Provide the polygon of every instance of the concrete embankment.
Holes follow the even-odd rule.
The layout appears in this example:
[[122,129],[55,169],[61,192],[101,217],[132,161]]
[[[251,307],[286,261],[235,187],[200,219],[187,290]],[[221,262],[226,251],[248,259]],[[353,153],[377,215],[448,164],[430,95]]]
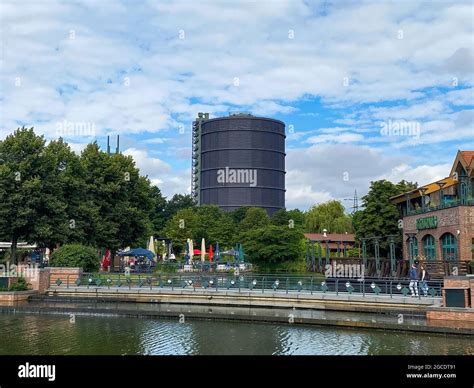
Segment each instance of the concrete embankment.
[[449,334],[470,335],[474,334],[474,327],[458,328],[436,325],[426,319],[426,313],[429,309],[440,305],[440,298],[423,298],[419,299],[400,296],[323,293],[307,293],[272,291],[251,291],[239,292],[235,290],[220,291],[197,289],[161,289],[129,288],[79,287],[70,288],[58,287],[49,289],[45,295],[31,297],[29,303],[10,307],[3,307],[0,311],[7,312],[115,315],[137,317],[178,319],[182,316],[186,319],[214,319],[313,325],[352,328],[421,332],[437,334]]
[[37,295],[30,297],[29,303],[20,303],[14,306],[0,307],[0,312],[27,313],[97,315],[179,319],[211,319],[312,325],[348,328],[420,332],[440,334],[474,335],[474,325],[458,328],[447,325],[441,325],[426,319],[426,314],[430,309],[440,306],[440,298],[415,298],[399,296],[350,294],[346,293],[305,293],[277,291],[251,291],[239,292],[238,290],[172,289],[121,288],[83,287],[58,287],[48,289],[45,295]]
[[415,298],[400,296],[339,293],[307,293],[276,291],[251,291],[200,289],[176,289],[155,288],[151,289],[143,288],[96,288],[78,287],[70,288],[58,287],[49,289],[45,295],[49,298],[74,301],[129,302],[142,303],[160,303],[190,305],[255,307],[312,309],[347,311],[389,313],[400,313],[407,312],[416,314],[425,313],[427,308],[440,306],[441,298]]

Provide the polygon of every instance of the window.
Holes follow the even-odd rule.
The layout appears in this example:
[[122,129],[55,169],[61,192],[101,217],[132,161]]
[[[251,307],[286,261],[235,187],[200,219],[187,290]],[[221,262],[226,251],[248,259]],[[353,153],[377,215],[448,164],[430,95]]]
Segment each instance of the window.
[[471,244],[471,250],[472,256],[472,260],[474,260],[474,239],[473,237]]
[[411,257],[415,258],[419,254],[418,245],[418,241],[416,237],[412,237],[411,243],[410,244],[410,239],[408,239],[407,245],[409,248],[409,253]]
[[442,251],[443,260],[449,261],[453,261],[457,260],[457,241],[454,235],[450,233],[446,233],[441,237]]
[[426,256],[427,260],[435,260],[436,258],[436,245],[434,237],[431,235],[427,235],[423,238],[423,242],[424,254]]

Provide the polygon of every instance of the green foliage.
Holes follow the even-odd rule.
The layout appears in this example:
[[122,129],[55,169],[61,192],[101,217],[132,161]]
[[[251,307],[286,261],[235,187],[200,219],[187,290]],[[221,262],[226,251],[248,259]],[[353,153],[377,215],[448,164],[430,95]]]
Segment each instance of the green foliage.
[[264,209],[260,208],[253,207],[247,209],[246,214],[242,221],[239,224],[239,231],[244,232],[253,229],[262,228],[270,224],[270,219],[267,213]]
[[361,250],[358,248],[348,248],[346,251],[346,255],[349,257],[357,257],[361,256]]
[[178,253],[184,251],[185,244],[187,239],[193,237],[193,232],[196,228],[197,224],[197,218],[195,210],[191,208],[186,208],[178,211],[166,225],[164,231],[165,235],[173,240],[173,244]]
[[303,258],[305,253],[304,242],[304,236],[301,231],[283,226],[268,225],[263,227],[251,229],[241,233],[241,242],[245,248],[246,254],[250,261],[254,263],[278,263],[297,260]]
[[45,176],[51,173],[46,167],[44,153],[45,139],[41,136],[36,136],[32,128],[28,129],[23,127],[5,138],[0,144],[0,239],[12,242],[12,253],[13,261],[16,262],[16,244],[20,238],[29,241],[33,241],[33,235],[46,226],[41,223],[41,213],[46,192],[53,188],[47,188],[43,183]]
[[69,245],[65,245],[61,247],[52,254],[50,262],[50,267],[80,267],[86,272],[98,271],[100,264],[100,257],[97,251],[93,247],[76,244],[71,244]]
[[[398,227],[399,213],[395,205],[390,202],[390,198],[416,188],[416,184],[404,181],[394,184],[386,179],[372,182],[368,193],[362,199],[364,209],[355,213],[354,218],[354,226],[356,234],[356,238],[393,235],[399,235],[397,251],[400,252],[401,233]],[[380,250],[382,255],[387,255],[388,245],[387,241],[381,241]]]
[[298,209],[288,211],[285,209],[281,209],[275,213],[272,218],[272,224],[279,226],[288,226],[292,225],[295,227],[303,227],[305,222],[305,214]]
[[196,204],[190,195],[175,194],[166,204],[164,208],[164,218],[167,220],[171,219],[179,210],[188,208],[192,208],[196,206]]
[[234,223],[238,225],[245,217],[249,208],[250,207],[242,207],[228,213],[229,215],[232,219]]
[[16,283],[11,284],[8,290],[9,291],[24,291],[28,290],[29,283],[26,282],[25,278],[21,277],[19,277]]
[[346,233],[344,232],[352,233],[353,229],[351,216],[345,214],[343,205],[339,201],[334,200],[311,207],[305,215],[305,232],[311,232],[322,233],[323,229],[326,229],[330,233]]

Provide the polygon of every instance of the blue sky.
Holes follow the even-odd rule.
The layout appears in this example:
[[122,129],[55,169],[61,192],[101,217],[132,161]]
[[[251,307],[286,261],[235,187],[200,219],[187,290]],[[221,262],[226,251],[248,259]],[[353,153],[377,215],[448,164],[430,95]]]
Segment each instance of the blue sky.
[[[371,180],[386,178],[395,181],[406,179],[423,184],[446,176],[458,149],[474,149],[474,36],[473,31],[474,9],[471,2],[429,1],[340,1],[336,2],[288,0],[260,1],[122,1],[100,0],[67,1],[41,0],[20,2],[4,0],[0,6],[1,42],[0,139],[5,137],[20,125],[33,126],[49,140],[63,135],[77,153],[89,142],[95,140],[105,149],[106,135],[121,135],[121,151],[134,157],[141,170],[168,195],[190,192],[190,125],[197,112],[209,112],[212,118],[234,111],[246,111],[279,119],[287,123],[287,207],[305,209],[317,203],[331,199],[352,198],[355,189],[361,195],[366,193]],[[401,125],[408,129],[402,133],[393,129]]]

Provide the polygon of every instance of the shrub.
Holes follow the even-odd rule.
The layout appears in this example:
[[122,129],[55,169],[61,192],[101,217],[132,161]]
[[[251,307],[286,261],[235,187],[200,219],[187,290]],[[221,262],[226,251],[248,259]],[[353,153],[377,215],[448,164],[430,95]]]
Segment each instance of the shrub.
[[95,248],[78,244],[69,244],[61,247],[52,254],[49,265],[53,267],[81,267],[86,272],[93,272],[98,270],[100,265],[100,257]]
[[18,278],[16,283],[14,283],[9,287],[9,291],[24,291],[28,290],[28,285],[29,285],[24,278],[20,277],[21,278]]

